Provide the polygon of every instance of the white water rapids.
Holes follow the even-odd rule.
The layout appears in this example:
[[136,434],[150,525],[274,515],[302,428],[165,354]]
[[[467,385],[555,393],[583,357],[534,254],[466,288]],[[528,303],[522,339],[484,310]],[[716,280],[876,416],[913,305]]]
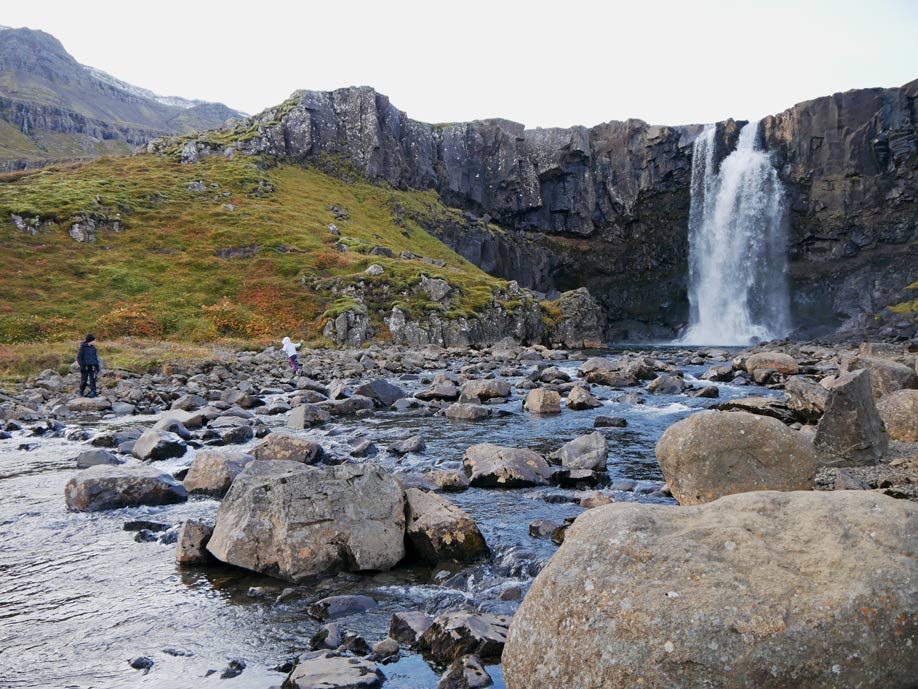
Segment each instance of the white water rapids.
[[719,170],[715,170],[715,125],[707,125],[694,144],[689,229],[689,278],[690,322],[679,343],[698,345],[744,345],[785,336],[790,329],[786,242],[786,221],[783,189],[768,154],[757,147],[758,123],[749,123],[742,128],[736,149],[722,161]]

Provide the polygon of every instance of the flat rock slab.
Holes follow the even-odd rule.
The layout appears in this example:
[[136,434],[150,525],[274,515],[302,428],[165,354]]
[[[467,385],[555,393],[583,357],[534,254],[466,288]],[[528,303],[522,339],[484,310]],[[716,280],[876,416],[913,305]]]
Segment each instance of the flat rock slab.
[[125,465],[114,466],[106,465],[97,465],[81,471],[68,482],[65,488],[65,498],[68,509],[79,511],[99,511],[141,505],[159,505],[183,502],[187,499],[187,494],[183,486],[171,476],[147,466]]
[[112,404],[110,400],[104,397],[97,397],[93,398],[85,397],[78,397],[66,403],[67,408],[72,412],[103,412],[112,409]]
[[342,656],[330,651],[316,651],[302,655],[293,670],[282,685],[283,689],[376,689],[384,684],[385,677],[374,662],[366,659]]
[[500,487],[507,488],[546,485],[551,475],[551,468],[542,456],[534,451],[522,448],[504,447],[489,443],[482,443],[471,446],[466,450],[463,460],[463,470],[468,478],[471,486],[480,487]]
[[911,689],[918,674],[918,614],[918,504],[861,491],[811,492],[758,492],[727,496],[709,504],[691,507],[622,503],[588,511],[571,525],[562,546],[535,580],[513,620],[503,655],[503,666],[508,689],[595,687],[626,689],[637,687],[755,689]]

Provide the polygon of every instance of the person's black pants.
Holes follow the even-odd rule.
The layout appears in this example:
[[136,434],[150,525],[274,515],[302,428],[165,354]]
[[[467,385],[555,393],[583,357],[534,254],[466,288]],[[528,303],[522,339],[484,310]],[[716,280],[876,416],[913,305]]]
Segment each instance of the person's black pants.
[[95,366],[87,366],[85,367],[81,367],[81,371],[80,394],[82,396],[88,383],[91,392],[96,393],[96,378],[97,370]]

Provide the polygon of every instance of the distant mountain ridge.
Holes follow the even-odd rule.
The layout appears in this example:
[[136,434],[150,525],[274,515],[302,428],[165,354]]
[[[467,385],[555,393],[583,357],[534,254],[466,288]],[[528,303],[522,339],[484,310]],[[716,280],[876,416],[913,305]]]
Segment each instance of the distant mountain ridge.
[[160,96],[149,90],[129,84],[99,69],[82,65],[73,58],[56,38],[42,31],[0,27],[0,169],[11,170],[34,167],[61,160],[79,160],[109,154],[121,154],[162,135],[187,133],[218,127],[227,120],[245,115],[222,104],[171,96]]

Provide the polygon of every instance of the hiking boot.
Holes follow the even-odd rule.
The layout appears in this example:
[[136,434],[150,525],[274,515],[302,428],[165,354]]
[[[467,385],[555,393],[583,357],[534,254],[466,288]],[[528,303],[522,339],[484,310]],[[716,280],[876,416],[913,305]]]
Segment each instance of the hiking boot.
[[95,398],[97,395],[98,394],[94,391],[91,391],[88,396],[88,398]]

